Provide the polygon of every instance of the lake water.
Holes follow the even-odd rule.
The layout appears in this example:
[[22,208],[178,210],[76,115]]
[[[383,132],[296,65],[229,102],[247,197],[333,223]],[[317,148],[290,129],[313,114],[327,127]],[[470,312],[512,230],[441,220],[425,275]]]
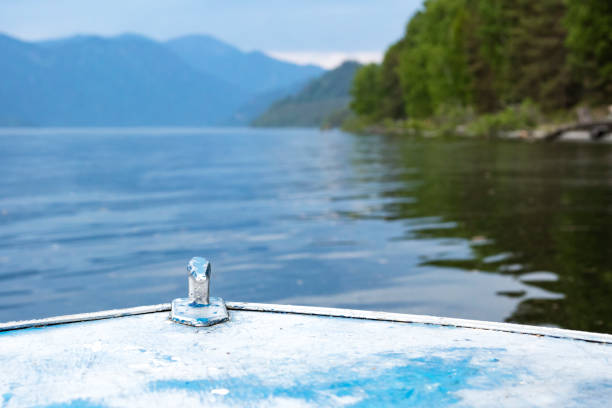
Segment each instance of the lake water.
[[193,255],[207,256],[213,264],[212,294],[231,301],[264,302],[354,308],[547,325],[612,333],[612,146],[592,144],[538,144],[468,140],[431,140],[376,136],[357,136],[336,131],[218,128],[212,129],[5,129],[0,131],[0,321],[31,318],[167,302],[186,295],[186,264]]

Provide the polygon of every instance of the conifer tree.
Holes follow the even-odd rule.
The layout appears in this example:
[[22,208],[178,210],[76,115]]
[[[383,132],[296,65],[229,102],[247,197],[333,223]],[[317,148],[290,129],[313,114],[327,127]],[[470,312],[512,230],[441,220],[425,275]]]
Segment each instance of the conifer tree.
[[508,41],[509,80],[511,100],[515,102],[520,102],[526,99],[537,101],[542,108],[549,111],[572,106],[576,101],[572,79],[567,60],[567,51],[565,47],[566,30],[563,24],[566,9],[562,0],[513,0],[507,2],[507,17],[510,27]]
[[612,0],[567,0],[568,11],[566,21],[568,30],[567,45],[569,49],[569,61],[574,72],[583,85],[586,98],[591,102],[600,103],[612,103]]

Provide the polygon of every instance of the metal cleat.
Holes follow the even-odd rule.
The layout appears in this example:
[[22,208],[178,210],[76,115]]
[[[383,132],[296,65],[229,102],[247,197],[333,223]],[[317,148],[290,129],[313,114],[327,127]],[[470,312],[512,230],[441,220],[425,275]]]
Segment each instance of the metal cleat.
[[201,257],[195,257],[190,260],[187,269],[189,273],[188,280],[189,287],[188,298],[179,298],[172,301],[171,319],[176,322],[187,325],[199,327],[212,325],[229,320],[229,316],[223,299],[215,297],[209,297],[209,290],[211,274],[211,265],[209,261]]

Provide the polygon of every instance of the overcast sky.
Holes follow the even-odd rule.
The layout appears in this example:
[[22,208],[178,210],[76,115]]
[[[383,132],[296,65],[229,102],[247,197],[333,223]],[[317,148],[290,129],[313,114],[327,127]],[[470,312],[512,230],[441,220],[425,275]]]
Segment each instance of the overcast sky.
[[26,40],[54,38],[80,34],[114,35],[127,32],[138,33],[161,40],[194,33],[211,34],[244,50],[261,50],[279,57],[302,63],[312,62],[330,66],[349,56],[356,57],[363,61],[377,59],[388,45],[400,37],[409,18],[421,4],[421,0],[173,0],[0,0],[0,31]]

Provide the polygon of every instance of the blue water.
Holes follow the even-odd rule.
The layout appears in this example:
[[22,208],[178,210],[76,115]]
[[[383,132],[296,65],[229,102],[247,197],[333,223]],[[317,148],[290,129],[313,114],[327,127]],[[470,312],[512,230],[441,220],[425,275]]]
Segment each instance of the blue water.
[[463,140],[425,140],[376,136],[357,136],[336,131],[224,129],[3,129],[0,135],[0,321],[13,320],[166,302],[187,295],[186,262],[193,256],[206,256],[213,262],[212,294],[233,301],[288,303],[430,314],[502,321],[506,320],[612,332],[611,268],[612,145],[497,143]]

